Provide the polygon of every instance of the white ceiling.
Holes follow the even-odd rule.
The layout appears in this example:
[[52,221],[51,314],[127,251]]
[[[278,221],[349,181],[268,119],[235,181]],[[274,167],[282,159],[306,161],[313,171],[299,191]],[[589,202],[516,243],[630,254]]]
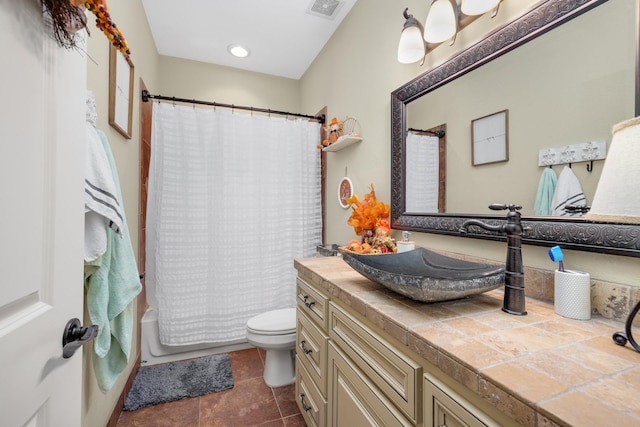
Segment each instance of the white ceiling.
[[[226,66],[299,80],[357,0],[184,0],[143,0],[143,5],[159,55],[169,56]],[[245,58],[237,58],[228,53],[227,46],[236,43],[249,47],[251,54]],[[308,10],[329,10],[336,6],[332,19],[315,13],[307,13]]]

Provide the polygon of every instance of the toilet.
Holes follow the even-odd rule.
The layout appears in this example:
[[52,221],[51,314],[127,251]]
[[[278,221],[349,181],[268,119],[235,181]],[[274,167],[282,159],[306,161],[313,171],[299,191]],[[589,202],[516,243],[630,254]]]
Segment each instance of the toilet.
[[266,384],[271,387],[278,387],[295,383],[295,367],[294,363],[295,357],[296,325],[296,308],[286,308],[266,312],[248,319],[246,337],[248,342],[254,346],[266,350],[266,357],[263,377]]

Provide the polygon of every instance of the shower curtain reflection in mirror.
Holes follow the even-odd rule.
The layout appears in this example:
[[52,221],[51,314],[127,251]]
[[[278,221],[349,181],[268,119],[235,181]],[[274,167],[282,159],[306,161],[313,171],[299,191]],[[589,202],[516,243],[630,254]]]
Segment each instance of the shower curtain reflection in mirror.
[[406,173],[408,178],[406,182],[406,212],[438,212],[439,190],[439,137],[417,133],[409,131],[406,138]]
[[405,212],[418,213],[434,212],[445,213],[446,206],[446,125],[442,124],[429,130],[422,130],[410,128],[407,132],[406,141],[405,170],[406,177],[405,188]]
[[316,147],[320,142],[320,124],[303,119],[291,120],[287,118],[154,102],[147,222],[147,298],[150,305],[158,309],[161,344],[182,345],[209,342],[222,344],[242,341],[245,336],[247,319],[259,313],[274,309],[295,306],[295,279],[294,258],[314,256],[322,232],[320,160]]

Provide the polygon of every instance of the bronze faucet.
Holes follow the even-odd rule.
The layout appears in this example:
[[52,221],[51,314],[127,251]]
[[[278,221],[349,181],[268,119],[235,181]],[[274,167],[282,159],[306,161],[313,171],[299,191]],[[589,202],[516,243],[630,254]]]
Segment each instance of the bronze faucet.
[[521,236],[528,231],[522,227],[521,220],[521,215],[519,211],[523,206],[511,204],[491,204],[488,209],[495,210],[510,210],[507,214],[505,223],[497,225],[491,225],[475,219],[471,219],[464,222],[459,230],[462,233],[467,233],[468,227],[474,225],[489,231],[504,233],[507,235],[507,250],[505,280],[505,290],[502,310],[510,314],[517,315],[526,315],[525,304],[524,281],[524,274],[521,247]]

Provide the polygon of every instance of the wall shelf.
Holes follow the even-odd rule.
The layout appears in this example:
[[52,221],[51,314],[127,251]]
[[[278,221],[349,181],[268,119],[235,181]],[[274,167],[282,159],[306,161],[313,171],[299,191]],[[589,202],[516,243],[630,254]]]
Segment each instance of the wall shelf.
[[342,136],[334,143],[328,146],[323,148],[322,150],[328,152],[332,152],[341,150],[357,142],[362,141],[363,137],[346,136]]

